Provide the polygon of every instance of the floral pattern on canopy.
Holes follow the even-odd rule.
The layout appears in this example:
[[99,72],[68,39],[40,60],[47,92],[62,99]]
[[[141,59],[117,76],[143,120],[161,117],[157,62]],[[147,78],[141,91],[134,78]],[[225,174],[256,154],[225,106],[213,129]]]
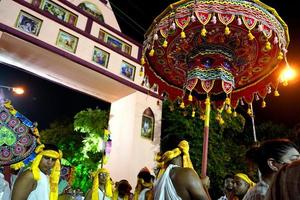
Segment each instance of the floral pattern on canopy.
[[24,116],[13,108],[10,101],[6,101],[0,104],[0,165],[2,166],[11,165],[17,163],[21,161],[26,161],[23,163],[27,164],[27,159],[29,163],[30,157],[34,157],[34,150],[37,144],[39,135],[36,125],[29,120]]

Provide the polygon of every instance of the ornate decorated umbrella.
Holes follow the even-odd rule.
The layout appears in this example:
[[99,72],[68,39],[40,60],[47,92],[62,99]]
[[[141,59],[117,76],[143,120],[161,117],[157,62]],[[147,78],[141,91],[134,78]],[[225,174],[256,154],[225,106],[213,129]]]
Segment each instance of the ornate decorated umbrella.
[[0,95],[0,166],[4,166],[11,165],[13,168],[18,169],[26,164],[30,163],[35,156],[34,150],[39,142],[39,135],[38,130],[35,123],[33,123],[23,115],[16,110],[15,110],[10,101],[2,99]]
[[[187,103],[194,104],[205,103],[205,117],[202,166],[202,176],[206,175],[209,122],[211,98],[218,107],[219,114],[224,110],[230,113],[240,104],[249,104],[248,112],[251,116],[253,99],[262,99],[262,107],[266,106],[265,97],[273,91],[275,96],[279,96],[278,85],[282,81],[285,85],[288,81],[279,77],[284,65],[279,64],[281,60],[286,60],[286,56],[289,39],[287,26],[274,9],[257,0],[183,0],[172,4],[161,13],[146,32],[141,62],[145,67],[145,80],[151,85],[158,86],[158,94],[163,95],[167,94],[170,99],[180,101],[182,109]],[[222,116],[218,114],[218,120],[222,124]]]

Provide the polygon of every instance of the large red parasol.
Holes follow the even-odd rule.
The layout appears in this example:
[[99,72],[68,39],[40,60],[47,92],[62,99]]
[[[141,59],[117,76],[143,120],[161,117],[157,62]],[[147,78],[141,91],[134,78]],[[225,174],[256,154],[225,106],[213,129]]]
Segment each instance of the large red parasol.
[[231,108],[235,109],[239,103],[247,103],[251,109],[254,97],[262,99],[262,106],[266,106],[265,97],[273,91],[275,96],[279,95],[277,89],[280,82],[279,75],[284,65],[279,65],[280,61],[285,60],[289,41],[288,30],[287,26],[274,9],[257,0],[183,0],[172,4],[158,16],[145,34],[143,53],[141,61],[145,68],[146,75],[144,79],[149,80],[151,86],[157,84],[159,95],[167,94],[171,100],[179,99],[183,108],[185,103],[195,103],[201,101],[206,104],[203,150],[202,176],[206,176],[208,137],[209,127],[210,99],[217,99],[221,107],[231,114]]

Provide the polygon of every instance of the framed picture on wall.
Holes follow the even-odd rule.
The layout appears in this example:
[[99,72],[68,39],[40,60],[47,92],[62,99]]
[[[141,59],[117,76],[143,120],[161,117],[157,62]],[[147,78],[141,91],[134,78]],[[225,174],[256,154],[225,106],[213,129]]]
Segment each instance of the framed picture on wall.
[[56,45],[64,49],[73,53],[77,52],[76,51],[77,46],[78,42],[78,37],[72,35],[62,30],[59,30],[59,33],[56,41]]
[[143,115],[142,118],[141,132],[141,136],[151,140],[153,140],[154,128],[154,121],[153,117],[147,115]]
[[71,12],[67,10],[61,6],[50,0],[43,0],[40,6],[41,9],[48,13],[49,13],[59,19],[66,22],[71,24],[75,26],[76,25],[78,16]]
[[136,67],[124,61],[123,60],[121,67],[121,74],[126,77],[132,80],[134,80],[135,73]]
[[93,56],[92,60],[97,63],[107,68],[108,63],[110,54],[107,52],[97,47],[94,47]]
[[21,30],[28,33],[38,36],[40,29],[42,25],[42,20],[29,14],[22,10],[21,10],[18,16],[16,23],[16,27]]
[[114,37],[110,35],[107,35],[106,41],[107,43],[108,44],[118,49],[122,50],[122,48],[123,42]]

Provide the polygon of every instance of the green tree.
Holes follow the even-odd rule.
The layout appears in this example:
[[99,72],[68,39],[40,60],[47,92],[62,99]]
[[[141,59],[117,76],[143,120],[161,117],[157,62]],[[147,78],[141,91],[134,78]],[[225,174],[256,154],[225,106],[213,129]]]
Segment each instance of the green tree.
[[[233,138],[241,134],[243,131],[245,120],[241,115],[233,116],[224,112],[222,116],[225,122],[222,126],[215,119],[217,114],[215,110],[212,110],[211,115],[209,134],[208,173],[211,181],[212,195],[213,200],[222,194],[223,178],[227,173],[231,172],[244,171],[246,167],[244,156],[244,153],[240,153],[246,151],[246,146],[238,144]],[[167,101],[163,105],[162,137],[163,137],[169,134],[178,134],[184,137],[190,144],[190,155],[194,165],[195,170],[200,174],[201,169],[202,153],[203,130],[204,124],[203,120],[201,120],[199,114],[192,118],[192,107],[188,107],[182,110],[178,105],[178,104]],[[201,109],[195,108],[197,112],[195,113],[201,113]]]
[[74,119],[68,118],[57,120],[50,124],[50,128],[40,132],[42,143],[51,143],[56,144],[63,153],[63,158],[67,160],[71,165],[75,167],[75,179],[72,186],[75,188],[80,188],[84,191],[91,187],[90,172],[97,169],[102,158],[103,154],[100,144],[105,136],[105,128],[107,128],[108,120],[108,113],[99,109],[89,109],[78,112],[75,116]]

